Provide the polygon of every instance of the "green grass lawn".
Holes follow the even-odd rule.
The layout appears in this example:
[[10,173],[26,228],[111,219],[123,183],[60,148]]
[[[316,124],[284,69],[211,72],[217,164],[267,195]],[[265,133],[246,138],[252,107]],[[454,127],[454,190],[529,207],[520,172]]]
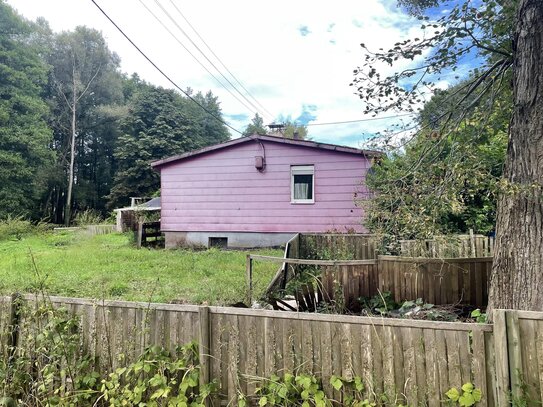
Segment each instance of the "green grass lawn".
[[[121,299],[138,301],[204,303],[223,305],[244,300],[247,289],[245,278],[245,261],[247,253],[256,253],[282,257],[282,250],[224,251],[213,249],[202,251],[146,249],[137,250],[130,242],[130,236],[119,234],[100,235],[91,237],[79,232],[50,232],[24,237],[20,240],[0,240],[0,292],[5,295],[14,292],[35,292],[44,279],[46,291],[51,295],[92,298]],[[254,275],[255,293],[262,292],[277,270],[278,263],[254,262]],[[33,268],[32,257],[39,272]]]

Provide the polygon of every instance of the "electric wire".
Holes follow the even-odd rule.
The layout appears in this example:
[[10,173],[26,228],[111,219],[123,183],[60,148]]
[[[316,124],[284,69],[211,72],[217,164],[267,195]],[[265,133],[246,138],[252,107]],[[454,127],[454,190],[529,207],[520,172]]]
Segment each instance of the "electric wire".
[[211,112],[204,106],[196,100],[176,83],[143,52],[132,40],[114,21],[97,3],[95,0],[90,0],[99,10],[113,25],[148,62],[163,76],[177,89],[181,92],[208,114],[213,118],[229,128],[242,136],[242,132],[236,129],[222,119]]
[[245,92],[263,111],[267,113],[269,117],[273,118],[274,116],[266,107],[261,104],[241,82],[230,70],[213,50],[190,22],[181,11],[175,3],[174,0],[169,0],[172,5],[178,13],[192,30],[193,30],[196,35],[202,42],[205,46],[217,60],[221,65],[236,82]]
[[345,124],[363,122],[382,120],[408,116],[413,116],[419,114],[417,113],[408,113],[404,114],[401,114],[393,116],[376,117],[372,118],[360,119],[334,122],[318,123],[299,124],[297,125],[304,126],[319,126],[330,125]]
[[[158,0],[154,0],[155,4],[159,7],[166,16],[177,28],[189,41],[204,58],[235,91],[251,106],[254,110],[263,115],[264,115],[260,108],[251,101],[234,85],[230,79],[226,77],[216,65],[200,48],[177,22]],[[139,1],[142,3],[142,0]]]
[[160,19],[142,0],[138,0],[150,15],[151,14],[162,27],[180,44],[206,72],[223,88],[227,91],[244,107],[251,112],[253,112],[254,108],[247,105],[213,74],[179,39]]

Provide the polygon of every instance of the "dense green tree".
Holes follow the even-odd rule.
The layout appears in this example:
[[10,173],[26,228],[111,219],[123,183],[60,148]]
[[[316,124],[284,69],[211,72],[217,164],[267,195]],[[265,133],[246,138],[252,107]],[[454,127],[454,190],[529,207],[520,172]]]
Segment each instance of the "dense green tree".
[[[109,204],[110,208],[128,204],[130,196],[152,196],[159,188],[159,174],[149,166],[152,161],[228,140],[228,133],[225,127],[195,104],[175,91],[153,86],[133,78],[130,87],[137,86],[130,101],[128,115],[123,124],[122,129],[123,134],[119,137],[115,151],[115,155],[118,165],[113,187],[109,196]],[[197,94],[192,97],[218,118],[221,114],[216,97],[209,93],[205,95]]]
[[43,100],[43,90],[47,80],[48,67],[39,57],[38,49],[30,43],[33,27],[4,3],[0,1],[0,26],[2,30],[0,37],[0,219],[10,215],[18,215],[40,217],[40,199],[47,186],[47,175],[53,163],[53,157],[50,147],[52,140],[52,134],[47,124],[48,106]]
[[439,93],[425,107],[420,116],[423,129],[400,151],[393,152],[376,165],[367,178],[368,185],[375,193],[373,199],[360,201],[366,208],[366,225],[374,232],[393,235],[403,239],[424,238],[447,233],[464,233],[471,229],[478,233],[490,233],[495,227],[497,185],[501,176],[506,153],[508,118],[510,111],[510,99],[504,96],[503,109],[496,109],[489,118],[485,112],[474,113],[469,121],[464,122],[444,136],[439,133],[442,105],[456,88]]
[[[485,0],[456,2],[417,0],[401,0],[402,4],[412,5],[411,12],[419,15],[423,22],[422,29],[427,31],[419,38],[399,42],[387,51],[367,54],[365,64],[355,72],[356,77],[353,83],[357,88],[360,98],[366,101],[366,111],[376,113],[391,109],[413,109],[427,90],[435,83],[440,75],[450,70],[455,70],[463,59],[479,55],[480,66],[473,71],[469,85],[463,88],[459,101],[449,106],[442,129],[449,130],[455,110],[461,109],[463,113],[456,116],[456,128],[463,121],[469,121],[483,100],[494,100],[504,90],[512,89],[511,112],[508,145],[503,175],[500,185],[496,227],[496,242],[489,296],[489,308],[543,310],[543,197],[543,38],[543,2],[539,0]],[[379,63],[393,64],[402,58],[423,60],[412,67],[385,77],[378,72]],[[446,12],[421,15],[433,4],[440,4]],[[470,103],[466,103],[474,94],[478,94]],[[439,132],[441,138],[450,132]]]
[[[99,201],[109,190],[112,175],[111,160],[116,134],[115,126],[110,125],[115,116],[114,110],[107,106],[122,102],[121,77],[118,72],[119,58],[109,50],[101,33],[95,30],[80,26],[71,32],[63,32],[53,36],[49,54],[47,58],[52,67],[50,81],[50,99],[53,110],[52,120],[59,163],[66,171],[66,181],[57,186],[57,197],[64,196],[64,223],[69,224],[74,203],[73,197],[74,191],[80,196],[76,206],[99,207]],[[57,221],[63,212],[58,206],[59,202],[56,206]]]
[[255,134],[259,134],[263,135],[267,134],[267,131],[265,127],[263,118],[262,118],[257,112],[251,121],[251,122],[245,129],[243,132],[243,136],[249,136]]
[[293,139],[296,132],[297,134],[297,139],[304,140],[308,139],[308,130],[306,126],[292,122],[291,120],[284,121],[285,127],[282,132],[283,137]]

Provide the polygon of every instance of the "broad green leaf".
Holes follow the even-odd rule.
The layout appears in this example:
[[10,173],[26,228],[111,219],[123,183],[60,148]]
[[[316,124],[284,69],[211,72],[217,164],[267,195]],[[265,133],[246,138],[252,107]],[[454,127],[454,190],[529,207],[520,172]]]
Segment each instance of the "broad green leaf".
[[462,390],[465,392],[472,392],[474,388],[473,384],[471,383],[466,383],[462,386]]
[[472,394],[470,393],[464,393],[459,399],[458,401],[461,406],[469,407],[475,404],[475,400]]
[[343,384],[342,379],[334,375],[330,378],[330,383],[336,390],[340,390],[342,388]]
[[452,388],[445,393],[447,397],[451,400],[455,402],[458,401],[458,400],[460,396],[459,392],[456,388]]
[[472,392],[472,395],[476,403],[480,401],[482,397],[482,393],[480,389],[479,388],[475,388]]

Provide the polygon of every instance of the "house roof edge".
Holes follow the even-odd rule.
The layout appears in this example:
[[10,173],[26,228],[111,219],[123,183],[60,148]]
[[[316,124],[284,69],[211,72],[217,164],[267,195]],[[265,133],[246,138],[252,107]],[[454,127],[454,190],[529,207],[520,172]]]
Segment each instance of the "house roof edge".
[[151,165],[155,170],[167,164],[188,158],[229,147],[254,140],[255,141],[266,141],[293,145],[305,147],[322,149],[346,153],[362,155],[369,157],[381,157],[385,153],[375,150],[367,150],[308,140],[298,140],[281,137],[266,135],[253,134],[253,135],[242,137],[222,143],[209,146],[196,150],[178,155],[173,156],[152,162]]

